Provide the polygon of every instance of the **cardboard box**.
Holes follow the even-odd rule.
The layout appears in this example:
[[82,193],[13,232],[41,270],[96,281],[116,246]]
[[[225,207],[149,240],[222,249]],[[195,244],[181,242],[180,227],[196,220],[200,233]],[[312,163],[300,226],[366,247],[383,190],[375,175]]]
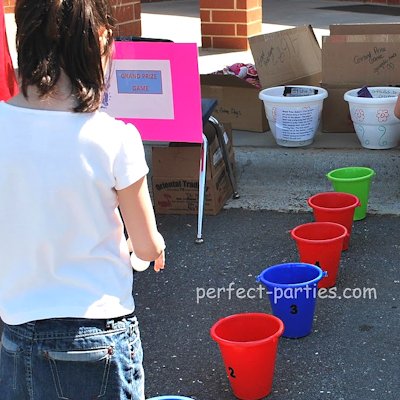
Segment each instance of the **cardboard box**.
[[400,34],[400,23],[371,23],[367,24],[363,23],[356,23],[354,24],[333,24],[329,26],[330,31],[330,35],[349,35],[382,34]]
[[319,86],[321,78],[321,49],[315,36],[312,27],[308,25],[257,36],[251,37],[249,41],[262,88],[266,88],[285,84],[293,84],[314,85]]
[[[321,49],[316,39],[311,26],[302,26],[268,34],[255,36],[249,39],[251,49],[261,84],[263,88],[286,84],[319,85],[321,77]],[[258,97],[260,89],[235,76],[227,75],[206,74],[201,76],[201,84],[202,96],[215,98],[219,101],[214,114],[219,121],[231,123],[233,129],[263,132],[269,129],[263,103]]]
[[266,132],[269,128],[263,104],[258,97],[260,90],[244,80],[232,75],[226,75],[209,74],[200,76],[201,84],[201,93],[203,98],[214,98],[219,101],[213,114],[218,120],[224,123],[230,123],[234,129],[261,132]]
[[400,24],[338,24],[330,26],[331,36],[322,37],[322,85],[328,92],[328,97],[324,102],[322,114],[322,132],[354,132],[354,128],[350,118],[348,104],[343,98],[345,91],[366,85],[371,86],[383,86],[398,85],[400,81],[400,54],[398,50],[400,45]]
[[[152,178],[153,200],[156,214],[196,214],[198,209],[199,173],[199,167],[201,152],[200,145],[190,145],[178,144],[171,147],[152,147]],[[207,159],[206,190],[204,212],[208,215],[216,215],[223,207],[226,201],[233,193],[232,188],[225,167],[221,150],[216,136],[209,144]],[[234,166],[234,152],[232,142],[231,130],[229,128],[224,135],[227,145],[231,166]]]
[[350,133],[355,132],[353,123],[351,119],[348,103],[344,99],[344,95],[348,90],[353,89],[352,87],[342,86],[331,86],[324,84],[320,85],[328,91],[328,96],[324,101],[322,112],[322,131],[327,133],[331,132],[336,133]]
[[399,50],[400,40],[400,35],[384,34],[377,35],[336,35],[327,37],[323,37],[322,54],[322,83],[332,85],[346,85],[355,88],[365,85],[374,86],[393,84],[397,84],[400,80],[399,76],[400,68],[400,54]]

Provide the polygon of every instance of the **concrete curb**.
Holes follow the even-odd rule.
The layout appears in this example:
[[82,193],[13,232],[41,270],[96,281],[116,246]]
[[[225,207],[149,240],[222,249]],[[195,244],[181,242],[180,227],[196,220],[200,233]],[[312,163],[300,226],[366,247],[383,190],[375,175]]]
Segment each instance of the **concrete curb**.
[[294,212],[311,211],[306,201],[311,195],[325,191],[334,190],[325,175],[332,169],[350,166],[364,166],[372,168],[376,173],[371,186],[369,200],[368,212],[375,214],[400,215],[400,153],[396,150],[377,151],[362,149],[301,149],[237,147],[235,151],[238,185],[240,199],[228,201],[226,208],[239,208],[259,210],[290,211]]

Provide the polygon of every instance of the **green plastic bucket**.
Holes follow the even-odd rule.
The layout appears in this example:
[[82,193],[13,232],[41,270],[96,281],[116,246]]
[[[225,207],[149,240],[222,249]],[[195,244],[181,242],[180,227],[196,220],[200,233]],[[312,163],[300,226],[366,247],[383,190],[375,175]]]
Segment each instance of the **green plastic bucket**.
[[349,193],[357,196],[361,204],[360,206],[355,209],[354,220],[360,220],[366,217],[369,193],[372,177],[376,175],[373,169],[366,167],[344,167],[346,168],[341,168],[330,171],[326,176],[331,182],[335,191]]

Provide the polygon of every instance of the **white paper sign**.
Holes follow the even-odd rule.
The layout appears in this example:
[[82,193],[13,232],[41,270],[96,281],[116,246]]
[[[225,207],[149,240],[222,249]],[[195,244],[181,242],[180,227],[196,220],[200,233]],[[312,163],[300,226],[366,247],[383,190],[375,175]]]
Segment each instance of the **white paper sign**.
[[121,118],[162,119],[166,120],[170,119],[174,119],[174,108],[170,61],[168,60],[129,60],[119,59],[113,61],[109,87],[105,97],[107,113],[113,116]]
[[304,141],[312,139],[317,129],[319,124],[320,110],[320,106],[307,106],[305,107],[276,107],[276,138],[281,140],[296,141]]

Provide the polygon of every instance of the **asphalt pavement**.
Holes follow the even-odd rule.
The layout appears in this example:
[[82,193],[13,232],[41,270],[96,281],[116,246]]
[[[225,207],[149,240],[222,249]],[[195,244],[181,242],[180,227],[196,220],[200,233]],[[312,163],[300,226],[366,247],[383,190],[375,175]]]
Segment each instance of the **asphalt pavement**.
[[[147,396],[178,394],[198,400],[228,400],[233,398],[217,344],[210,338],[209,330],[217,320],[228,315],[245,312],[271,312],[268,297],[264,296],[253,299],[232,294],[231,298],[221,290],[219,298],[206,298],[203,290],[232,287],[236,289],[257,287],[256,277],[266,267],[280,263],[298,261],[297,247],[288,232],[296,226],[313,220],[312,213],[286,213],[229,209],[216,216],[206,216],[204,226],[205,242],[201,245],[195,244],[196,216],[158,215],[159,227],[167,242],[167,268],[159,274],[149,270],[135,275],[135,295],[144,348]],[[318,298],[312,335],[299,339],[280,338],[273,390],[268,400],[398,400],[400,395],[399,295],[400,291],[399,271],[400,257],[398,236],[399,216],[368,215],[366,219],[355,222],[349,250],[342,253],[337,289],[337,299]]]

